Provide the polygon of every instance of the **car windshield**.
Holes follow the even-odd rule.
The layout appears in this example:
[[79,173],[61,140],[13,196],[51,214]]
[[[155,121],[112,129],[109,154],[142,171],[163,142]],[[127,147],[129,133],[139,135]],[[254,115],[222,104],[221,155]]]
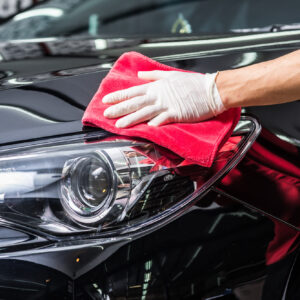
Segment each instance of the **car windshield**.
[[[147,35],[156,36],[166,36],[182,34],[189,35],[218,34],[236,31],[268,31],[274,28],[281,28],[281,24],[293,24],[297,27],[300,22],[300,0],[294,0],[163,0],[43,0],[33,1],[31,6],[13,14],[10,18],[2,20],[0,28],[0,40],[25,39],[52,37],[81,36],[102,36],[115,37],[136,36],[143,37]],[[1,0],[6,2],[8,6],[17,5],[22,8],[17,0]]]

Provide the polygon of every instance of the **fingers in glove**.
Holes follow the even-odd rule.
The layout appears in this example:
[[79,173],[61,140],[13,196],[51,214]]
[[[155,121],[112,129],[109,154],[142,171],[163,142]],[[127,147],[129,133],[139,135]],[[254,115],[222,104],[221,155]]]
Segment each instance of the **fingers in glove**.
[[139,71],[138,73],[138,77],[141,79],[150,81],[154,81],[162,79],[168,78],[173,75],[178,72],[176,71],[163,71],[155,70],[153,71]]
[[155,126],[155,127],[163,125],[174,122],[174,119],[170,117],[170,115],[167,111],[161,113],[148,122],[148,125],[151,126]]
[[123,100],[127,100],[131,98],[144,95],[146,93],[148,84],[142,84],[144,85],[140,85],[128,88],[128,89],[121,90],[114,92],[111,93],[103,97],[102,102],[108,104],[110,104],[125,101]]
[[143,108],[120,119],[116,122],[115,126],[119,128],[123,128],[135,125],[136,124],[141,123],[148,120],[153,118],[161,112],[161,108],[151,105]]
[[108,118],[115,118],[129,114],[141,109],[147,105],[151,105],[155,101],[151,101],[151,99],[147,96],[137,96],[139,97],[135,97],[128,100],[111,106],[104,111],[104,116]]

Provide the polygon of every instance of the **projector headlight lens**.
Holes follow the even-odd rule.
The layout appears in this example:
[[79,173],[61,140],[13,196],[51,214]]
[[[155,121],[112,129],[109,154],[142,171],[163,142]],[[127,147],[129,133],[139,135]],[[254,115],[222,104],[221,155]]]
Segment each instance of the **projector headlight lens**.
[[113,185],[114,186],[114,172],[113,167],[101,152],[95,151],[94,153],[87,156],[82,156],[66,161],[62,171],[62,180],[61,184],[62,204],[71,217],[75,220],[82,223],[88,223],[97,222],[103,209],[107,208],[113,199],[114,195]]

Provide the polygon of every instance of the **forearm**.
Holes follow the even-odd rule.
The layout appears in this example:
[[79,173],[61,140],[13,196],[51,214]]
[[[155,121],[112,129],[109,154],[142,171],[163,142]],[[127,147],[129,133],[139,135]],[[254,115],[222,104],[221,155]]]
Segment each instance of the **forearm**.
[[267,105],[289,102],[300,99],[300,50],[299,50],[273,60],[234,70],[221,71],[217,77],[216,82],[219,93],[226,108],[237,107],[241,106],[244,107],[248,106]]

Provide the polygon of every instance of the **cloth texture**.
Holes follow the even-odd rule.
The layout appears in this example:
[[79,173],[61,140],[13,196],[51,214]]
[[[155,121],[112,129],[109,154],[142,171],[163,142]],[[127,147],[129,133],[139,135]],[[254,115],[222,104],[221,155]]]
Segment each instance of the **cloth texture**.
[[174,123],[156,127],[149,126],[145,123],[138,124],[129,128],[118,128],[114,126],[118,119],[108,119],[103,116],[103,112],[110,105],[102,103],[102,98],[106,95],[112,92],[130,87],[147,83],[148,81],[139,79],[137,75],[137,71],[150,71],[154,70],[173,71],[185,71],[168,66],[155,61],[141,54],[134,52],[126,52],[116,62],[108,74],[103,80],[98,90],[85,111],[82,121],[85,126],[99,127],[116,134],[147,139],[174,152],[185,159],[185,163],[190,164],[198,164],[205,167],[211,166],[218,151],[230,136],[240,117],[240,108],[230,109],[211,119],[197,123]]

